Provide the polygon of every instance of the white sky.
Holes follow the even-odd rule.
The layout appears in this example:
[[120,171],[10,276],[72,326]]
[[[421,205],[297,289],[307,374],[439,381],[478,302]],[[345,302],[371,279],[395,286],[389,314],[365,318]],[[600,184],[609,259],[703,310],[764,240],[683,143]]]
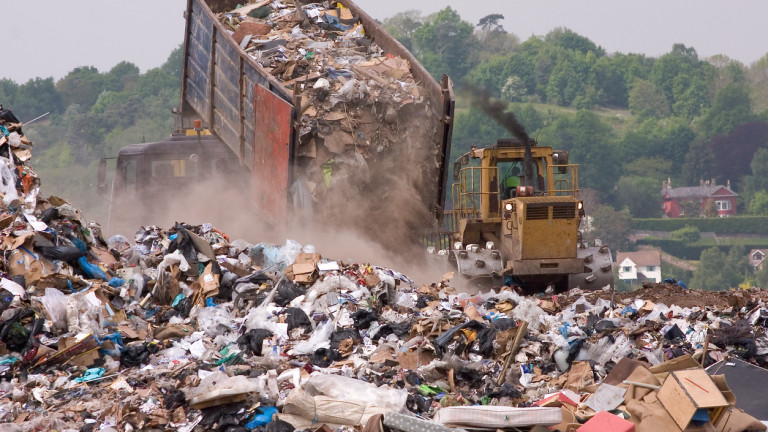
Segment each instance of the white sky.
[[[498,12],[506,17],[502,23],[506,30],[525,40],[532,35],[543,35],[558,27],[566,27],[602,46],[609,52],[643,53],[655,58],[670,51],[674,42],[695,48],[701,58],[721,53],[749,65],[768,53],[768,24],[768,0],[646,0],[642,2],[615,0],[494,0],[465,1],[449,0],[356,0],[373,18],[384,19],[406,9],[419,9],[425,16],[449,5],[459,12],[462,18],[474,24],[485,15]],[[161,65],[173,49],[182,42],[184,29],[183,13],[187,2],[182,0],[0,0],[0,39],[3,47],[0,59],[0,78],[11,78],[19,84],[38,76],[60,78],[76,66],[95,66],[101,71],[107,71],[122,60],[132,61],[143,71]]]

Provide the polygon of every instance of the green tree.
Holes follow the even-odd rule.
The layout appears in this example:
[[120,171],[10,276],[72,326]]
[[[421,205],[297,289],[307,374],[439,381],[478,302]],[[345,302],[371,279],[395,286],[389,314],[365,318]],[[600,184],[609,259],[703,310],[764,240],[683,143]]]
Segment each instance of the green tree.
[[17,91],[19,86],[13,81],[9,79],[0,79],[0,104],[7,108],[12,108],[14,104]]
[[633,217],[640,218],[655,218],[660,217],[661,213],[660,188],[660,183],[653,179],[645,177],[628,176],[626,177],[621,177],[617,183],[616,200],[621,207],[627,209]]
[[444,74],[448,74],[455,81],[460,82],[471,68],[470,55],[475,46],[473,34],[473,25],[461,19],[460,15],[450,7],[446,8],[426,18],[423,24],[413,31],[413,47],[416,54],[430,73],[437,78]]
[[[768,191],[768,149],[764,148],[760,148],[755,153],[750,164],[751,174],[743,177],[740,194],[749,209],[752,202],[760,191]],[[761,208],[761,204],[756,204],[756,209]]]
[[682,168],[682,178],[684,185],[698,185],[700,179],[712,178],[716,171],[716,160],[711,148],[705,140],[695,140],[690,144],[688,153],[686,154]]
[[716,135],[727,134],[734,130],[736,127],[753,119],[751,104],[748,91],[743,84],[730,83],[717,94],[711,107],[704,115],[699,123],[699,128],[702,134],[707,137],[712,137]]
[[697,227],[690,225],[686,225],[685,227],[681,228],[670,233],[670,237],[674,240],[682,241],[686,243],[693,243],[699,240],[701,236],[700,231]]
[[724,268],[727,283],[729,288],[733,288],[737,287],[751,276],[751,269],[748,256],[747,251],[744,245],[735,245],[731,247],[727,256]]
[[673,172],[673,168],[672,161],[659,157],[641,157],[632,160],[624,166],[624,172],[626,176],[643,177],[651,179],[655,182],[656,189],[659,189],[661,184],[669,177],[669,173]]
[[564,106],[571,106],[579,95],[582,95],[586,90],[586,83],[590,67],[590,63],[595,61],[594,55],[580,56],[574,53],[563,54],[558,60],[549,77],[545,92],[548,103]]
[[629,236],[631,232],[631,216],[628,211],[617,211],[612,207],[608,205],[598,205],[591,214],[593,230],[587,235],[594,239],[599,239],[605,244],[609,245],[614,251],[623,250],[627,250],[629,246]]
[[23,122],[28,121],[47,112],[58,113],[62,112],[65,107],[61,96],[56,89],[54,83],[53,78],[42,78],[30,79],[30,80],[18,87],[14,101],[12,109],[17,117]]
[[659,118],[668,117],[671,112],[670,103],[661,91],[655,85],[648,81],[641,79],[637,79],[633,84],[629,93],[628,102],[630,112],[641,120],[647,118]]
[[725,290],[729,288],[729,283],[730,277],[726,274],[728,269],[724,269],[727,257],[717,246],[703,250],[701,255],[699,263],[690,284],[691,288],[712,291]]
[[507,80],[501,90],[501,97],[508,101],[514,102],[518,102],[524,99],[525,96],[527,96],[527,90],[523,81],[521,78],[515,75],[507,77]]
[[503,26],[499,25],[499,21],[504,19],[504,15],[495,13],[487,15],[479,20],[477,27],[487,31],[498,30],[503,31]]
[[752,215],[761,216],[768,216],[768,191],[764,190],[761,190],[756,192],[748,204],[747,209],[748,214]]
[[579,164],[579,178],[580,186],[595,189],[606,195],[610,194],[612,190],[619,172],[619,161],[617,157],[617,147],[611,135],[611,128],[602,121],[598,115],[593,112],[585,110],[580,110],[573,117],[568,126],[568,130],[563,132],[571,141],[571,145],[562,149],[569,150],[572,162]]
[[64,103],[67,106],[75,104],[87,109],[94,104],[100,93],[107,88],[104,78],[95,67],[90,66],[76,67],[63,78],[56,83],[56,89],[60,93]]
[[183,62],[184,51],[183,50],[183,43],[173,50],[169,56],[166,61],[160,68],[164,72],[169,76],[175,78],[178,85],[180,85],[182,76]]
[[130,62],[124,61],[114,66],[105,76],[106,89],[109,91],[120,92],[127,90],[132,90],[135,86],[140,76],[140,70],[136,65]]
[[451,160],[453,160],[469,150],[471,146],[479,147],[486,147],[491,146],[495,143],[497,139],[510,135],[499,124],[478,109],[471,107],[457,113],[453,134],[453,143]]
[[550,31],[545,37],[545,41],[570,51],[575,51],[585,55],[590,52],[594,53],[597,56],[604,56],[606,51],[587,38],[580,35],[566,28],[561,27]]
[[413,51],[413,37],[414,31],[422,25],[423,20],[420,10],[410,9],[396,14],[391,17],[387,18],[383,21],[383,26],[389,34],[393,36],[409,50]]
[[647,118],[628,128],[622,140],[619,144],[623,160],[632,161],[629,165],[633,164],[635,159],[642,158],[660,158],[672,162],[671,167],[662,178],[666,178],[672,170],[680,170],[682,166],[691,142],[695,139],[696,134],[686,121],[678,117],[669,117],[665,119]]
[[757,271],[755,275],[756,282],[757,286],[764,289],[768,288],[768,266],[764,262],[762,268]]

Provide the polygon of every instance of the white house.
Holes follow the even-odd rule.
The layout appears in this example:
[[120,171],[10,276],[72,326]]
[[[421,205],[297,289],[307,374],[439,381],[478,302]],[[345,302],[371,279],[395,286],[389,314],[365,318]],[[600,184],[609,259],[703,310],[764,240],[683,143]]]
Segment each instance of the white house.
[[765,261],[766,257],[768,254],[768,249],[752,249],[749,254],[749,261],[755,271],[761,270]]
[[661,282],[661,254],[659,250],[649,250],[634,252],[617,252],[617,263],[619,279],[633,285],[639,284],[645,281]]

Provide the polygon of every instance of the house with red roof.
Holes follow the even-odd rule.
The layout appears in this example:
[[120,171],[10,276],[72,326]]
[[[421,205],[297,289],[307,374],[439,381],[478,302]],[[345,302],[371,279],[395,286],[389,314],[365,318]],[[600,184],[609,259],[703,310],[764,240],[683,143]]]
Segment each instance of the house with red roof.
[[661,192],[662,198],[662,209],[666,217],[672,218],[689,217],[727,217],[736,215],[736,202],[738,195],[730,189],[730,181],[725,185],[717,185],[714,179],[701,181],[699,186],[672,188],[670,178],[663,183]]

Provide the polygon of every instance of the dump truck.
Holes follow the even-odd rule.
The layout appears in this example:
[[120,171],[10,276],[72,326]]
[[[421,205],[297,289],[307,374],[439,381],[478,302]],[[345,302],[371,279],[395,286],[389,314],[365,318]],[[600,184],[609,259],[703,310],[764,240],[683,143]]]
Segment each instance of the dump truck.
[[585,215],[584,203],[579,198],[578,165],[569,163],[568,153],[539,145],[532,139],[500,139],[493,147],[475,148],[458,158],[454,165],[454,182],[452,186],[452,210],[448,212],[446,220],[450,240],[454,241],[448,256],[460,275],[467,279],[493,285],[516,285],[528,293],[541,292],[549,288],[558,292],[577,287],[588,290],[601,289],[613,286],[612,258],[608,246],[597,241],[591,245],[584,241],[581,230]]
[[[107,161],[102,161],[99,177],[100,190],[111,197],[110,224],[123,219],[127,228],[157,222],[179,196],[189,199],[196,192],[180,188],[227,176],[226,189],[237,189],[236,197],[265,222],[276,226],[302,215],[369,229],[386,222],[380,203],[395,194],[392,187],[407,162],[412,198],[436,219],[442,207],[448,178],[446,158],[450,153],[454,97],[451,82],[445,75],[439,83],[402,44],[384,30],[382,26],[350,0],[299,6],[290,2],[278,6],[262,1],[239,7],[239,0],[189,0],[187,4],[180,105],[176,109],[176,131],[164,141],[126,146],[117,155],[113,182],[107,182]],[[356,201],[370,210],[357,212],[345,211],[340,220],[338,208]],[[216,208],[217,193],[198,196],[200,204]],[[423,213],[413,217],[409,225],[431,224]]]
[[[549,147],[534,146],[526,169],[535,174],[535,182],[508,196],[512,183],[499,180],[507,165],[523,163],[527,146],[503,141],[494,148],[475,150],[460,160],[480,160],[479,168],[457,165],[451,208],[444,217],[454,104],[450,78],[434,79],[410,52],[350,0],[302,5],[262,1],[239,6],[237,0],[189,0],[187,5],[180,106],[176,109],[177,127],[172,136],[160,142],[129,145],[120,150],[111,189],[106,182],[106,160],[100,168],[100,189],[111,196],[110,226],[126,220],[128,228],[151,223],[170,223],[161,217],[179,214],[190,217],[189,205],[197,204],[216,214],[235,208],[268,224],[320,222],[318,226],[351,227],[367,233],[386,248],[403,251],[403,238],[415,239],[444,222],[452,226],[447,240],[434,243],[437,248],[456,246],[449,253],[460,274],[470,279],[487,277],[498,282],[508,278],[536,292],[549,286],[597,288],[612,282],[608,247],[587,247],[581,240],[578,227],[583,217],[575,168]],[[562,187],[567,170],[573,170],[569,188]],[[176,211],[169,211],[179,199],[185,204]],[[217,185],[200,193],[196,185]],[[225,191],[235,192],[225,199]]]

